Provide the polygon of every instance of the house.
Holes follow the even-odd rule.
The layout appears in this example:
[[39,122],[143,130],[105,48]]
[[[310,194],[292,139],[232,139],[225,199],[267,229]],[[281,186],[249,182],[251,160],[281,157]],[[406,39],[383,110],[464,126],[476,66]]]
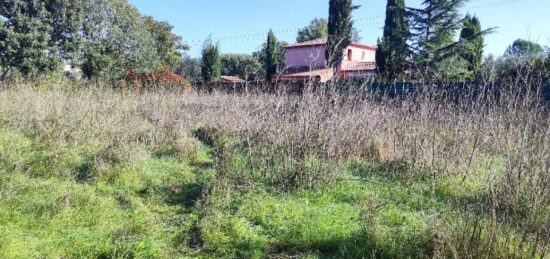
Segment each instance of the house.
[[279,74],[273,76],[272,80],[276,82],[281,81],[291,81],[296,82],[310,80],[317,82],[325,82],[330,80],[336,76],[341,79],[348,79],[368,77],[376,75],[376,68],[375,57],[376,47],[362,44],[354,42],[347,46],[342,54],[344,58],[341,64],[337,67],[336,72],[328,68],[326,55],[327,43],[327,39],[325,38],[289,45],[285,47],[286,52],[285,57],[285,69]]

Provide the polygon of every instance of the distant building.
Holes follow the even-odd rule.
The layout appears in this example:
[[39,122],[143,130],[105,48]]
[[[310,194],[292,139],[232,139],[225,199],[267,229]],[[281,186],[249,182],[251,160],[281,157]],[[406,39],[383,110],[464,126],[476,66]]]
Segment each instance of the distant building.
[[219,82],[220,84],[231,85],[245,84],[248,82],[246,81],[234,76],[220,76]]
[[344,58],[341,64],[337,67],[336,72],[328,68],[326,55],[327,43],[327,39],[318,39],[310,41],[289,45],[285,47],[286,52],[285,57],[285,69],[279,74],[273,76],[272,81],[298,81],[313,80],[319,82],[327,82],[335,76],[341,79],[348,79],[368,77],[376,75],[376,64],[375,59],[376,47],[353,42],[347,46],[342,54]]

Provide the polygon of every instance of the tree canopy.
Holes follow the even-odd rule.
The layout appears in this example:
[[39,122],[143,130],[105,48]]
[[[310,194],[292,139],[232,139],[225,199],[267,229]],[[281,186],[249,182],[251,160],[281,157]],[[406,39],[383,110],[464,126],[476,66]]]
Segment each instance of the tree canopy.
[[0,67],[3,76],[20,74],[24,76],[38,76],[61,70],[61,61],[66,60],[81,68],[87,78],[115,79],[124,77],[126,71],[130,69],[139,72],[150,72],[166,66],[176,70],[181,64],[181,51],[186,49],[180,38],[172,33],[172,26],[165,22],[159,22],[150,17],[143,17],[137,9],[124,0],[4,0],[0,4]]
[[145,24],[148,31],[152,34],[155,44],[157,50],[157,54],[162,64],[173,70],[180,68],[182,64],[182,56],[183,52],[189,49],[189,46],[183,43],[181,35],[180,37],[172,33],[173,26],[167,22],[162,22],[156,21],[153,17],[147,16],[149,17],[145,17]]
[[296,42],[299,42],[297,43],[328,37],[328,22],[326,19],[322,18],[315,18],[315,19],[311,21],[309,25],[299,30],[297,36]]
[[221,69],[223,75],[227,75],[236,76],[242,79],[249,81],[253,81],[263,79],[263,73],[264,73],[262,65],[260,61],[257,57],[251,55],[241,54],[226,54],[221,56]]
[[461,25],[461,20],[459,16],[459,9],[463,4],[465,0],[423,0],[421,8],[408,8],[411,19],[411,32],[412,40],[411,49],[413,53],[415,65],[419,73],[432,77],[435,71],[440,70],[441,66],[448,62],[442,62],[456,51],[453,38]]
[[[312,40],[324,38],[328,38],[328,20],[324,18],[314,18],[309,25],[299,30],[297,34],[296,42],[299,43]],[[359,42],[361,39],[359,32],[356,27],[352,27],[352,41]]]
[[523,57],[542,55],[544,52],[544,50],[542,46],[536,43],[526,40],[522,39],[518,39],[512,43],[507,49],[505,53],[506,56]]

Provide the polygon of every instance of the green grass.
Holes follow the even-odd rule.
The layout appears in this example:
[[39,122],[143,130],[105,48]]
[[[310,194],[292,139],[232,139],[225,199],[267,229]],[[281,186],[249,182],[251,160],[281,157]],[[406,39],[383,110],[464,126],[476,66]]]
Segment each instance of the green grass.
[[[462,206],[475,203],[489,191],[484,188],[486,167],[498,168],[499,159],[480,159],[474,163],[476,177],[444,175],[412,174],[404,164],[350,159],[338,182],[317,188],[278,189],[255,173],[254,161],[239,146],[240,142],[234,138],[207,138],[199,133],[194,135],[205,142],[194,141],[191,149],[177,150],[167,147],[161,151],[139,146],[134,147],[140,155],[133,163],[124,163],[112,158],[116,152],[79,144],[68,145],[64,148],[41,144],[38,139],[9,131],[0,131],[0,242],[0,258],[81,258],[172,258],[176,257],[255,258],[296,256],[314,258],[420,258],[434,256],[439,238],[445,238],[449,243],[459,231],[470,230]],[[330,170],[330,162],[308,157],[304,168],[315,171]],[[497,228],[501,233],[518,235],[511,226],[502,225]],[[497,241],[512,250],[520,249],[516,242]],[[217,172],[213,166],[216,156],[224,161]],[[489,216],[480,214],[481,222]],[[449,255],[449,247],[442,252]]]
[[427,252],[422,249],[430,240],[426,240],[429,232],[430,218],[448,208],[444,202],[433,201],[430,197],[428,184],[409,184],[397,185],[374,179],[341,182],[333,187],[316,190],[300,190],[287,194],[277,194],[254,191],[235,196],[238,201],[228,203],[220,198],[219,207],[215,206],[214,212],[203,219],[203,225],[210,227],[204,231],[205,245],[220,257],[237,257],[254,255],[259,258],[264,257],[268,254],[303,255],[307,254],[325,257],[359,257],[369,253],[385,257],[421,256]]
[[[185,244],[189,241],[186,232],[190,230],[196,217],[187,206],[193,206],[188,201],[196,199],[199,194],[188,191],[187,187],[199,185],[198,169],[188,163],[172,157],[157,157],[151,156],[138,163],[128,166],[114,165],[93,179],[84,181],[76,176],[85,169],[91,154],[80,153],[70,150],[56,154],[56,159],[51,159],[50,153],[55,151],[40,146],[31,138],[11,132],[0,132],[0,152],[1,156],[0,185],[0,240],[0,258],[59,257],[132,257],[147,258],[180,256],[186,252]],[[204,164],[205,154],[197,154],[199,164]],[[204,149],[197,152],[205,153]]]

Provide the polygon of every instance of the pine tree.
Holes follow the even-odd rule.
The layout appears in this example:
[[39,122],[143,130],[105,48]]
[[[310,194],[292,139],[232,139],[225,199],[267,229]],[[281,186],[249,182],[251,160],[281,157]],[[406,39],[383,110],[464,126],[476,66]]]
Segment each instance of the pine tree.
[[218,79],[221,73],[221,64],[219,51],[219,47],[213,43],[209,38],[205,43],[202,52],[201,72],[204,83],[210,83],[218,81]]
[[278,57],[278,53],[277,40],[272,30],[270,30],[268,34],[267,40],[265,62],[266,82],[270,82],[272,78],[272,76],[276,74],[279,66]]
[[353,6],[351,0],[330,0],[329,3],[328,37],[327,46],[327,52],[326,54],[328,67],[334,68],[342,62],[343,58],[343,51],[351,42],[353,34],[353,23],[351,19],[351,11],[358,8],[358,6]]
[[544,50],[542,46],[534,42],[533,42],[526,40],[520,39],[518,39],[514,41],[512,45],[511,45],[506,49],[505,56],[512,57],[525,57],[538,56],[543,54]]
[[378,48],[376,54],[377,65],[380,73],[384,74],[387,78],[392,79],[404,74],[406,67],[407,58],[409,54],[407,41],[410,35],[405,4],[404,0],[388,0],[386,10],[386,17],[383,35],[383,39],[378,41]]
[[483,50],[484,44],[483,35],[480,22],[478,18],[474,16],[467,15],[463,20],[463,27],[460,34],[460,55],[468,64],[468,70],[470,73],[469,79],[473,79],[478,78],[481,70],[481,65],[483,57]]
[[412,18],[411,22],[412,36],[413,41],[412,50],[414,54],[414,58],[417,68],[422,69],[421,74],[428,75],[438,68],[440,62],[456,51],[456,45],[453,41],[453,37],[461,24],[461,20],[459,17],[459,9],[463,4],[465,0],[423,0],[421,8],[408,8]]

